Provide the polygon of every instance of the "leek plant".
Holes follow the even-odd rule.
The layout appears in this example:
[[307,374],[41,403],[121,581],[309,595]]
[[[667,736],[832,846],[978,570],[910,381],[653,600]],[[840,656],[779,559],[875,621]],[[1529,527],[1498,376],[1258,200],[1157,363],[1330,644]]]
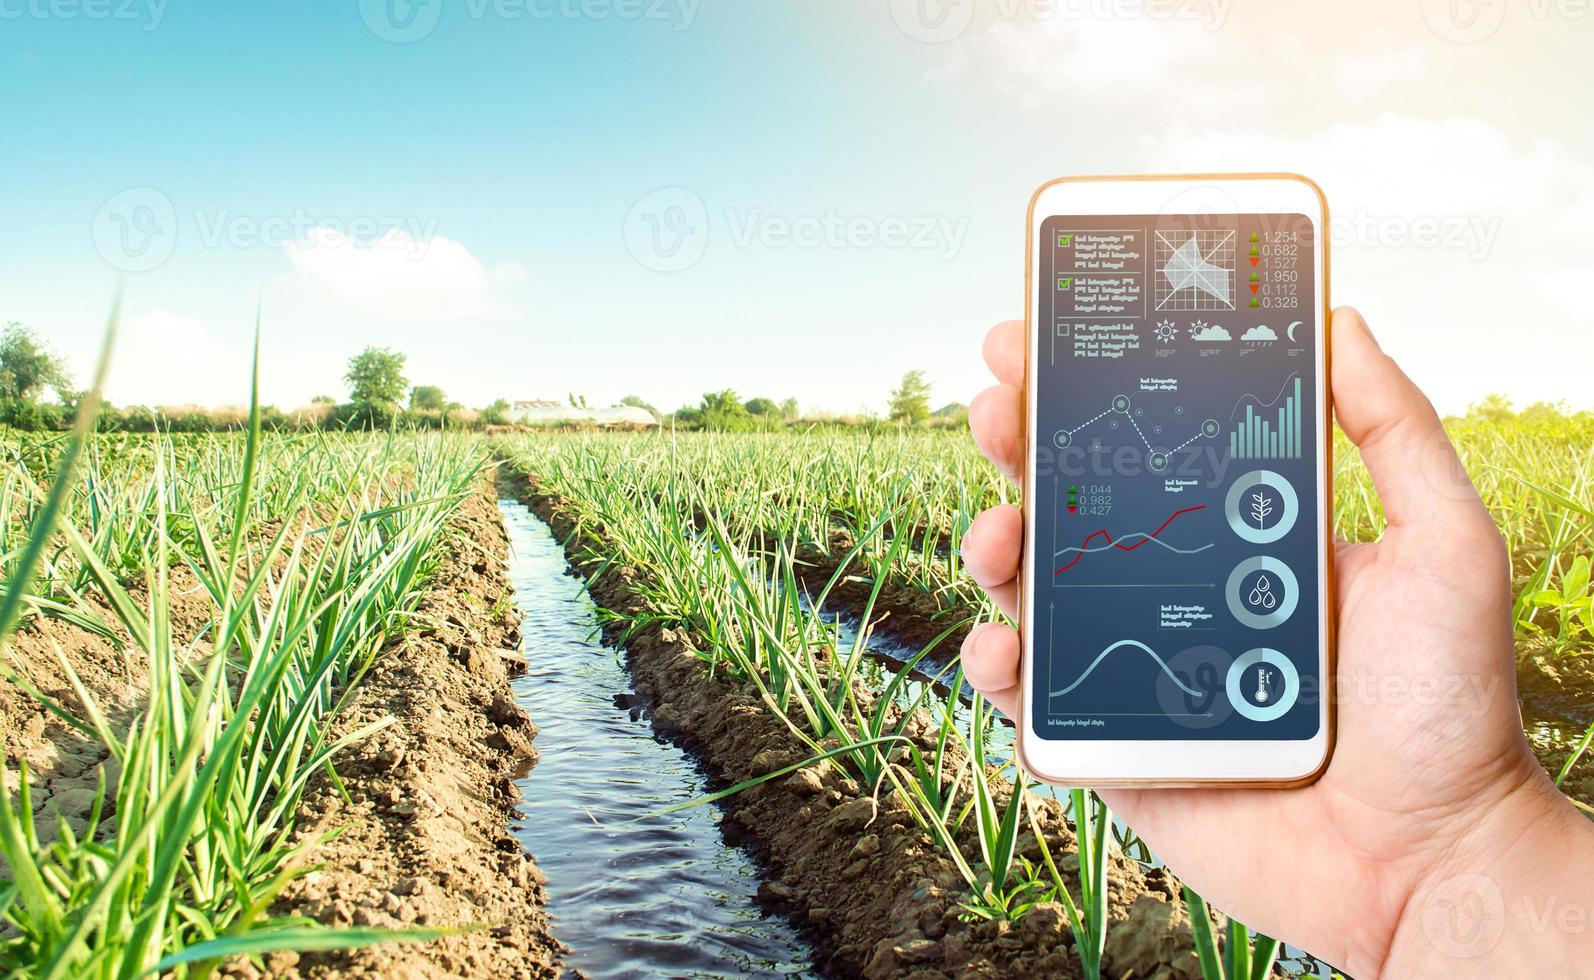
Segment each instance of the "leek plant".
[[[993,620],[999,613],[962,569],[959,548],[973,514],[1017,496],[1009,481],[981,457],[965,434],[948,432],[812,430],[760,435],[708,433],[550,434],[499,441],[496,450],[564,500],[587,542],[585,556],[600,578],[628,568],[643,611],[602,613],[633,632],[653,624],[683,631],[709,673],[728,672],[752,684],[766,710],[782,721],[814,759],[832,760],[876,794],[892,793],[959,871],[970,889],[963,906],[970,916],[1018,918],[1037,901],[1056,900],[1066,907],[1084,971],[1099,976],[1109,904],[1106,870],[1113,844],[1147,864],[1155,858],[1131,830],[1118,833],[1101,801],[1082,789],[1067,795],[1080,861],[1079,879],[1070,891],[1033,816],[1040,799],[1011,764],[985,758],[982,728],[990,726],[988,705],[937,696],[915,697],[906,710],[893,705],[913,683],[904,670],[878,673],[878,692],[862,693],[864,640],[885,587],[916,589],[932,598],[948,639],[973,617]],[[1528,412],[1508,417],[1484,412],[1446,422],[1464,463],[1514,553],[1517,629],[1523,655],[1549,647],[1558,656],[1587,654],[1594,645],[1587,616],[1588,556],[1594,533],[1594,416]],[[1337,535],[1351,541],[1374,540],[1385,526],[1376,492],[1354,449],[1340,435],[1336,439],[1335,520]],[[866,583],[861,630],[844,644],[823,608],[845,578]],[[1026,808],[1041,852],[1041,869],[1028,866],[1010,831]],[[802,559],[816,553],[831,573],[812,596],[803,586]],[[916,710],[931,721],[932,732],[910,734],[898,711]],[[1246,963],[1273,962],[1266,943],[1246,936]],[[1591,727],[1563,768],[1562,779],[1594,743]],[[963,686],[953,656],[940,674]]]
[[[135,716],[116,721],[60,655],[58,664],[76,696],[77,708],[45,701],[51,710],[107,750],[119,774],[113,783],[102,770],[96,801],[84,825],[37,826],[27,770],[19,772],[15,796],[0,782],[0,847],[11,877],[0,894],[0,965],[9,977],[129,979],[154,974],[207,977],[226,959],[280,949],[320,949],[437,936],[441,930],[329,929],[299,918],[273,918],[267,909],[289,882],[313,869],[314,848],[336,830],[299,835],[298,804],[313,774],[329,773],[339,750],[392,722],[387,717],[335,738],[330,726],[353,684],[413,612],[454,509],[474,488],[484,459],[471,443],[432,436],[363,446],[341,441],[338,459],[320,459],[321,475],[267,486],[262,474],[306,474],[296,450],[262,440],[257,399],[242,440],[202,443],[198,461],[159,436],[149,442],[147,485],[115,491],[99,476],[77,485],[69,477],[88,440],[86,427],[60,448],[61,465],[47,488],[17,464],[7,491],[45,504],[31,514],[27,548],[10,558],[0,625],[9,625],[28,597],[33,570],[46,566],[57,574],[49,584],[71,593],[92,588],[114,613],[116,635],[146,662]],[[210,622],[197,636],[178,636],[170,613],[174,566],[190,570],[212,603]],[[133,512],[136,533],[107,529]],[[142,599],[125,581],[135,568],[144,587]],[[76,509],[66,502],[75,489],[83,489]]]
[[[1017,852],[1026,806],[1035,804],[1027,779],[1017,767],[987,756],[994,716],[982,697],[971,700],[967,736],[959,728],[958,697],[938,697],[936,687],[950,676],[954,693],[963,686],[955,655],[924,684],[914,674],[948,637],[969,624],[956,620],[871,690],[861,680],[876,603],[885,584],[911,547],[908,534],[887,535],[888,527],[912,526],[913,505],[876,517],[862,528],[817,593],[807,594],[794,555],[803,541],[790,526],[772,540],[767,529],[729,521],[672,480],[645,490],[568,458],[543,458],[549,466],[581,476],[567,483],[543,479],[568,501],[586,549],[581,556],[596,580],[626,568],[629,587],[646,601],[638,608],[602,613],[609,621],[623,623],[625,640],[647,625],[683,630],[709,672],[725,671],[751,684],[761,702],[810,752],[806,759],[682,805],[700,805],[820,761],[835,763],[873,794],[890,793],[903,805],[910,819],[938,845],[970,888],[962,906],[969,917],[1019,919],[1038,902],[1061,899],[1076,913],[1081,957],[1098,971],[1106,920],[1106,808],[1089,823],[1079,822],[1084,894],[1076,906],[1054,864],[1048,875]],[[858,613],[862,626],[845,645],[824,611],[829,595],[857,563],[870,587]],[[934,733],[916,732],[916,720],[932,722]]]
[[1264,980],[1271,975],[1281,947],[1278,941],[1252,931],[1232,918],[1228,920],[1226,939],[1221,952],[1210,913],[1204,900],[1186,886],[1183,893],[1191,920],[1191,927],[1204,980]]

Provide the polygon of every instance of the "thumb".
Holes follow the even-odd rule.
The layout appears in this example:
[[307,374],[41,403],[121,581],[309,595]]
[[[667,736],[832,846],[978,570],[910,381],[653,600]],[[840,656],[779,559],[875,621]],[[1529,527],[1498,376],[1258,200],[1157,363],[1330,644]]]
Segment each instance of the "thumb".
[[1458,523],[1490,520],[1430,401],[1379,346],[1358,311],[1342,306],[1332,313],[1331,382],[1336,420],[1348,437],[1357,446],[1371,475],[1390,526],[1456,528]]

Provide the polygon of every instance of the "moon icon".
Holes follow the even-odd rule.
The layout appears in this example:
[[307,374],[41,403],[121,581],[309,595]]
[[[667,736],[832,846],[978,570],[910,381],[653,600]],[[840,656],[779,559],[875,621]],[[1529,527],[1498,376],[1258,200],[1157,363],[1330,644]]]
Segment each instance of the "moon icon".
[[1294,321],[1287,327],[1287,336],[1289,341],[1294,342],[1296,341],[1295,332],[1296,328],[1302,324],[1302,321]]

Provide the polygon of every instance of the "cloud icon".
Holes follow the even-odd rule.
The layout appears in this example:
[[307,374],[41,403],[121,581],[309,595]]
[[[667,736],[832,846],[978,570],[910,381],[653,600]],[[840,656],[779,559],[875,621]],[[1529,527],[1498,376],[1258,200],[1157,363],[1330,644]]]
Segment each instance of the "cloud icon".
[[1232,339],[1231,335],[1221,324],[1207,324],[1201,321],[1197,321],[1191,326],[1190,335],[1192,340],[1200,342],[1215,342],[1228,341]]
[[1244,341],[1277,341],[1278,337],[1275,331],[1264,323],[1246,330],[1240,339]]

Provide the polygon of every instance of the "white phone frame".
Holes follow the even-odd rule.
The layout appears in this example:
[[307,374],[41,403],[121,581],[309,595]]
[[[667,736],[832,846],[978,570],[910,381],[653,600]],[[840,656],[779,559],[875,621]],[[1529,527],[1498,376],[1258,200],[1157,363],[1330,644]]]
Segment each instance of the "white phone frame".
[[1034,521],[1025,520],[1020,606],[1022,649],[1017,754],[1024,767],[1044,782],[1069,786],[1286,786],[1310,783],[1328,766],[1334,739],[1334,670],[1331,399],[1329,385],[1329,216],[1325,197],[1314,182],[1294,174],[1216,175],[1062,178],[1041,186],[1030,202],[1026,248],[1026,440],[1023,481],[1024,505],[1036,500],[1035,475],[1037,393],[1027,366],[1039,362],[1041,332],[1036,325],[1036,285],[1045,280],[1040,265],[1046,252],[1039,239],[1045,220],[1053,216],[1157,214],[1303,214],[1311,220],[1315,237],[1314,308],[1317,312],[1314,360],[1318,432],[1316,462],[1319,653],[1318,683],[1320,722],[1316,735],[1305,740],[1053,740],[1034,736],[1032,675],[1035,603],[1029,602],[1030,556],[1035,555]]

